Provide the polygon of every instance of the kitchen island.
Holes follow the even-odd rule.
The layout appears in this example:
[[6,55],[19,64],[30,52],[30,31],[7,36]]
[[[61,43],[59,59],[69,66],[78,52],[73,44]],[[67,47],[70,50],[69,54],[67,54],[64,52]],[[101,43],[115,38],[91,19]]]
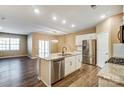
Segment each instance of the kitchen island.
[[51,87],[53,83],[56,83],[57,81],[62,79],[71,73],[79,69],[80,69],[82,62],[82,58],[81,53],[77,52],[68,52],[70,53],[65,53],[67,54],[63,55],[60,53],[56,53],[50,54],[44,57],[40,55],[38,57],[37,65],[38,79],[42,81],[45,85]]

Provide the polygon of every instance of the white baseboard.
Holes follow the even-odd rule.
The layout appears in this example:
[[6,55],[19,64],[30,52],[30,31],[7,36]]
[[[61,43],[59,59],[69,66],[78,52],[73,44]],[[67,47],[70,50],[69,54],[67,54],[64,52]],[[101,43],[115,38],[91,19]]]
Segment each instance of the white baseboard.
[[36,59],[38,57],[33,57],[26,55],[18,55],[16,56],[8,56],[0,57],[0,59],[6,58],[10,58],[19,57],[25,57],[26,56],[30,58],[31,59]]
[[48,87],[51,87],[51,85],[48,85],[44,80],[40,80]]
[[16,56],[8,56],[0,57],[0,59],[6,58],[10,58],[19,57],[24,57],[28,55],[18,55]]
[[44,80],[40,79],[39,75],[37,78],[37,79],[43,82],[47,87],[51,87],[51,85],[48,85]]
[[39,80],[41,80],[39,76],[36,78]]
[[31,59],[33,58],[30,56],[26,56],[29,57]]
[[35,57],[27,56],[31,59],[36,59],[38,57]]

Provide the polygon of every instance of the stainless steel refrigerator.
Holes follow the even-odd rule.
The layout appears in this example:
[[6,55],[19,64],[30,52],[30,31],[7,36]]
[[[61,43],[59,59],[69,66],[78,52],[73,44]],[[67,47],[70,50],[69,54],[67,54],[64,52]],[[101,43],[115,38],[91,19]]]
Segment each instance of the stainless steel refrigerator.
[[96,40],[83,40],[82,43],[82,54],[83,58],[82,56],[83,63],[94,65],[96,65],[96,48],[97,48],[96,44]]

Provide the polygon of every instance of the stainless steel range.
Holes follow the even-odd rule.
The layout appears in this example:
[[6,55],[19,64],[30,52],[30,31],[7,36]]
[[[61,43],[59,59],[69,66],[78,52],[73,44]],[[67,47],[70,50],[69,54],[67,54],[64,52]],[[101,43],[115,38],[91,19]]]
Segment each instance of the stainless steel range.
[[107,62],[106,60],[106,63],[110,63],[117,64],[124,65],[124,58],[115,57],[111,57]]

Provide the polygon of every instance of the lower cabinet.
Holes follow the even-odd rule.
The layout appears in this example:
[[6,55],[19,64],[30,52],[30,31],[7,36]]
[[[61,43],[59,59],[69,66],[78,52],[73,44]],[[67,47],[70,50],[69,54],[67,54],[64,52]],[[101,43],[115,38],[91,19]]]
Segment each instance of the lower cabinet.
[[66,57],[65,60],[65,76],[66,76],[71,73],[75,71],[81,67],[81,65],[82,59],[80,58],[82,58],[81,55],[75,55],[77,56]]
[[76,70],[80,68],[81,68],[82,62],[82,55],[77,55],[76,58]]
[[69,57],[67,58],[65,58],[65,76],[69,74],[70,72],[71,67],[70,69],[71,63],[71,61],[70,63]]
[[74,72],[76,68],[76,61],[75,56],[73,56],[69,58],[70,62],[70,73]]

